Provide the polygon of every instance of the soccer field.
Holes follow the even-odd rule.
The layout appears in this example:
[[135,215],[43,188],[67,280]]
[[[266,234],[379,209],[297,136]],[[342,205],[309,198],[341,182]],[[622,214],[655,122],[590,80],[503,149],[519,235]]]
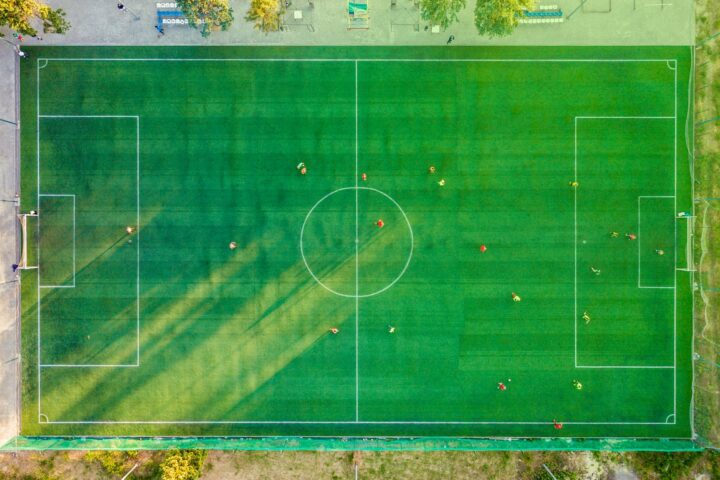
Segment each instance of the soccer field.
[[687,135],[691,47],[575,48],[137,48],[59,47],[31,49],[21,72],[22,112],[21,211],[39,211],[27,219],[28,265],[39,267],[22,272],[23,435],[466,436],[481,437],[690,438],[691,430],[692,265],[687,213],[693,211]]

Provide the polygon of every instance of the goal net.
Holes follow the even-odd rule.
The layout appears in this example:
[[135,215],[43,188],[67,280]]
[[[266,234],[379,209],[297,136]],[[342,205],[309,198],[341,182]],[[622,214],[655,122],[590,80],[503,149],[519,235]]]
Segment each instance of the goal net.
[[27,221],[28,217],[37,217],[37,212],[32,212],[28,214],[19,214],[17,215],[21,228],[20,235],[21,233],[21,250],[19,259],[16,267],[18,270],[31,269],[37,269],[38,265],[29,265],[27,257],[28,250],[27,245]]

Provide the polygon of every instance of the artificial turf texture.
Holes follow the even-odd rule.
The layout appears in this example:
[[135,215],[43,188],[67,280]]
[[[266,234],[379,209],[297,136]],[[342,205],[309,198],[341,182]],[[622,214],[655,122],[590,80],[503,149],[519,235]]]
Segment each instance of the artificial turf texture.
[[[29,220],[30,260],[41,268],[22,273],[23,435],[217,435],[629,437],[690,438],[692,291],[686,260],[686,220],[674,218],[677,211],[693,209],[685,130],[691,48],[63,48],[28,48],[31,59],[22,64],[22,210],[39,209],[39,218]],[[304,177],[295,168],[301,160],[309,169]]]

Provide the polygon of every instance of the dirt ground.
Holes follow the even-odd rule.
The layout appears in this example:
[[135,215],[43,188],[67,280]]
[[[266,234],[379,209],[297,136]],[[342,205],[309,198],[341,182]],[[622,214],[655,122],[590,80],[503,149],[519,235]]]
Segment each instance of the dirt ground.
[[[365,479],[400,480],[468,479],[479,480],[512,479],[521,480],[551,480],[545,466],[560,480],[610,480],[621,479],[664,480],[708,480],[720,478],[720,454],[695,452],[675,454],[652,453],[566,452],[293,452],[235,452],[213,451],[208,453],[200,478],[204,480],[341,480]],[[169,452],[20,452],[16,455],[8,453],[0,454],[0,480],[120,480],[134,468],[127,479],[150,479],[165,480],[159,467]],[[177,477],[172,480],[192,480],[197,477]]]
[[694,164],[695,180],[695,249],[698,272],[696,283],[700,294],[696,296],[695,343],[695,390],[694,407],[696,431],[700,439],[716,446],[720,445],[720,370],[717,359],[720,354],[720,0],[698,0],[696,6],[697,46],[695,50],[696,75],[694,88],[695,122]]

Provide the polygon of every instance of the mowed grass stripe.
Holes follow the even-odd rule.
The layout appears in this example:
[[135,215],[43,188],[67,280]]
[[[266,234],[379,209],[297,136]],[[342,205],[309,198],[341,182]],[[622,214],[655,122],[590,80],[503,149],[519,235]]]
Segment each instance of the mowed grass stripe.
[[[574,175],[574,117],[585,115],[667,115],[673,104],[674,74],[662,62],[574,63],[469,63],[359,62],[358,67],[358,118],[355,112],[355,65],[350,62],[50,62],[40,72],[42,114],[127,114],[141,117],[142,355],[140,368],[119,370],[42,370],[42,406],[50,421],[173,421],[240,422],[220,425],[39,425],[28,416],[27,433],[330,434],[558,435],[551,427],[552,418],[581,423],[568,436],[683,436],[689,426],[686,414],[659,428],[641,424],[663,423],[673,411],[673,371],[577,371],[574,367],[574,193],[567,183]],[[355,338],[355,299],[335,296],[312,280],[300,256],[299,232],[308,210],[327,193],[356,184],[355,148],[359,172],[367,172],[366,186],[389,194],[406,213],[414,235],[413,258],[402,279],[384,293],[358,300],[359,330]],[[368,194],[358,201],[358,263],[355,267],[353,203],[325,204],[313,222],[304,246],[321,275],[343,288],[362,291],[383,288],[406,258],[404,227],[392,203]],[[591,343],[599,355],[618,350],[617,364],[634,359],[622,341],[648,338],[640,324],[624,322],[614,334],[609,321],[592,320],[598,336]],[[593,242],[605,242],[608,196],[589,185],[583,210],[592,220],[583,230]],[[361,422],[408,422],[407,426],[243,425],[243,421],[345,422],[354,420],[358,387]],[[637,267],[637,255],[597,250],[605,274]],[[603,298],[615,288],[618,298],[638,299],[637,278],[621,277],[622,281],[592,292]],[[631,153],[633,146],[620,139],[610,142],[621,166],[629,153],[643,166],[653,155]],[[84,164],[68,154],[59,168],[91,183]],[[636,181],[652,188],[673,173],[660,166]],[[680,405],[687,401],[688,371],[680,367]],[[639,358],[650,363],[657,352],[634,342]],[[658,333],[671,313],[657,303]],[[647,140],[651,150],[673,138],[662,135]],[[310,174],[301,177],[294,168],[299,161],[307,162]],[[581,375],[584,391],[573,391],[571,381]],[[112,188],[98,187],[94,194],[112,198]],[[42,148],[52,149],[53,136],[40,137]],[[60,342],[69,357],[78,353],[71,343]],[[622,301],[611,301],[607,311],[624,310]],[[512,290],[524,297],[518,305],[510,300]],[[412,422],[438,422],[430,427],[411,427]],[[505,393],[496,389],[499,380],[511,386]],[[341,329],[337,336],[326,334],[331,325]],[[231,240],[241,244],[235,252],[226,247]],[[32,349],[32,336],[25,335],[25,348]],[[96,289],[108,288],[98,274]],[[603,155],[588,161],[605,166]],[[387,221],[382,230],[375,223],[380,217]],[[360,375],[356,377],[356,340]],[[621,185],[609,195],[626,193]]]

